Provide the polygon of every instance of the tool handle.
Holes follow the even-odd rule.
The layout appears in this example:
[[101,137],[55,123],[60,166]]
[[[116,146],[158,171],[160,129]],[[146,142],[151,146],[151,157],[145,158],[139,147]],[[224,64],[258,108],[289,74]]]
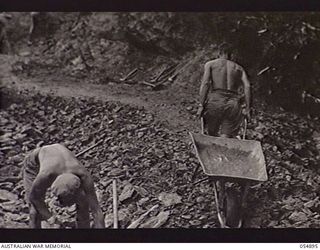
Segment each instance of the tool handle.
[[118,227],[118,205],[117,188],[116,179],[113,179],[112,185],[113,189],[113,215],[114,229],[117,229]]

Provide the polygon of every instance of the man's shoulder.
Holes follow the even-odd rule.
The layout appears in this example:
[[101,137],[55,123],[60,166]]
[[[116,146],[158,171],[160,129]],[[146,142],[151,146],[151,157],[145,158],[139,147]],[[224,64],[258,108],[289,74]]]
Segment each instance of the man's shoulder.
[[55,144],[44,145],[40,148],[42,148],[42,151],[53,152],[57,152],[57,151],[61,153],[65,152],[69,152],[68,148],[64,145],[59,143],[55,143]]
[[228,65],[232,67],[236,70],[241,71],[245,71],[243,67],[239,64],[238,63],[231,60],[227,60]]
[[222,58],[216,58],[211,60],[210,60],[206,63],[217,63],[227,61],[226,59]]
[[207,61],[205,65],[208,66],[216,66],[220,65],[225,64],[225,62],[228,60],[221,58],[215,58],[217,59],[212,59],[214,60]]
[[40,148],[36,148],[31,150],[25,154],[25,159],[33,159],[39,154]]

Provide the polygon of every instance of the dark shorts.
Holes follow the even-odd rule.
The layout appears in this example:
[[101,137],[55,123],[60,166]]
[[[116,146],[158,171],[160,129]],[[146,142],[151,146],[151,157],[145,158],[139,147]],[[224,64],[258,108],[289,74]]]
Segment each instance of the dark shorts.
[[208,130],[208,134],[214,136],[218,136],[219,131],[221,128],[220,134],[223,134],[229,137],[233,137],[237,135],[239,131],[243,119],[242,110],[243,101],[244,97],[235,92],[227,90],[217,89],[208,94],[207,101],[204,108],[204,116],[203,114],[205,128]]
[[25,198],[28,203],[29,201],[29,196],[31,189],[33,183],[35,179],[39,172],[39,168],[40,168],[38,157],[40,149],[41,148],[38,148],[32,151],[25,157],[23,165],[23,183],[25,191]]

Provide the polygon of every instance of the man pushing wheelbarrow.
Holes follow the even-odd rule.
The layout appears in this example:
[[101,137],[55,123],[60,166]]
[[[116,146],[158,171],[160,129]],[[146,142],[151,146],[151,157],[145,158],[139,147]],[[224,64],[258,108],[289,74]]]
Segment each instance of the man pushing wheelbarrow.
[[226,228],[227,227],[238,228],[242,226],[242,208],[248,192],[249,184],[248,180],[259,181],[265,181],[267,178],[265,167],[264,159],[260,143],[255,141],[243,140],[235,139],[239,132],[242,124],[244,124],[244,138],[246,130],[246,125],[250,118],[250,83],[246,73],[242,67],[236,63],[230,60],[230,50],[226,45],[220,46],[219,58],[206,63],[204,69],[204,73],[200,89],[200,105],[197,114],[201,119],[202,135],[198,134],[190,133],[200,162],[205,174],[207,174],[213,182],[218,216],[221,227]]

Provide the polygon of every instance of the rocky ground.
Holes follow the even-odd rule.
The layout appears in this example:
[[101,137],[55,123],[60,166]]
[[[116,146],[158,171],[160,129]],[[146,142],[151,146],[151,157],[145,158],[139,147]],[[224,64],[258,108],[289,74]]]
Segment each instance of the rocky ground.
[[[125,228],[129,223],[154,205],[159,204],[158,211],[153,211],[162,221],[159,226],[167,222],[167,226],[175,227],[179,225],[190,226],[210,225],[207,219],[211,216],[211,225],[215,225],[213,218],[213,213],[208,213],[212,208],[204,203],[194,206],[192,201],[187,202],[188,196],[194,193],[200,203],[200,198],[204,201],[206,196],[212,200],[212,193],[197,195],[188,183],[191,173],[197,162],[192,152],[190,143],[185,142],[183,132],[175,133],[162,124],[154,121],[153,115],[140,108],[135,108],[117,103],[106,103],[82,99],[65,99],[57,97],[37,95],[14,103],[1,113],[4,134],[1,143],[2,160],[6,163],[1,168],[2,180],[6,180],[8,176],[18,175],[23,157],[23,153],[35,147],[38,142],[42,141],[46,144],[60,142],[64,142],[72,152],[78,152],[102,139],[104,143],[79,159],[85,165],[94,177],[99,198],[103,210],[106,214],[106,222],[109,227],[112,208],[112,200],[110,182],[111,178],[117,178],[118,183],[120,207],[119,214],[121,227]],[[24,191],[21,187],[21,181],[1,182],[1,200],[6,201],[0,205],[5,215],[3,224],[7,225],[6,217],[20,222],[25,221],[26,217],[18,218],[7,212],[12,210],[10,204],[17,208],[16,212],[21,213],[24,206],[12,202],[20,202]],[[206,213],[201,213],[202,209],[206,209]],[[157,215],[159,211],[164,212]]]

